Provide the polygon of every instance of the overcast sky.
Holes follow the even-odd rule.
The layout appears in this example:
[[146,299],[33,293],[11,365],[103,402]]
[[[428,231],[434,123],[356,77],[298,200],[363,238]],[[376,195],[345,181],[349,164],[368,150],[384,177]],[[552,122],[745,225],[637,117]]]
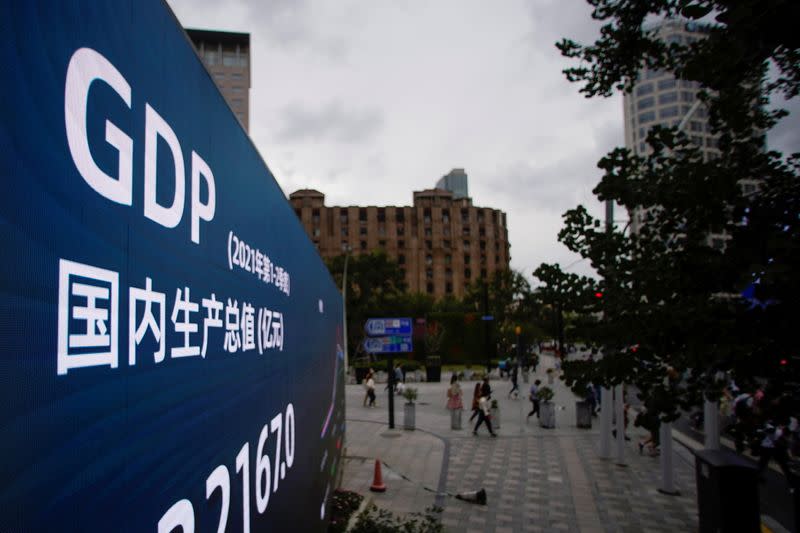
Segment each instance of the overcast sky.
[[[590,274],[591,268],[557,241],[562,213],[580,203],[602,218],[602,206],[590,192],[602,176],[595,163],[611,149],[624,144],[622,97],[586,99],[578,93],[579,85],[567,83],[561,71],[570,64],[553,45],[563,36],[591,43],[600,26],[590,18],[590,6],[581,0],[505,0],[497,3],[480,0],[368,0],[326,2],[307,0],[167,0],[182,24],[187,27],[251,33],[252,79],[250,98],[250,135],[287,196],[299,188],[314,188],[326,194],[326,205],[412,205],[412,191],[432,188],[439,178],[457,166],[466,169],[473,205],[506,211],[511,245],[511,266],[531,278],[531,272],[542,262],[557,262],[575,273]],[[797,131],[782,129],[780,134],[797,140]]]

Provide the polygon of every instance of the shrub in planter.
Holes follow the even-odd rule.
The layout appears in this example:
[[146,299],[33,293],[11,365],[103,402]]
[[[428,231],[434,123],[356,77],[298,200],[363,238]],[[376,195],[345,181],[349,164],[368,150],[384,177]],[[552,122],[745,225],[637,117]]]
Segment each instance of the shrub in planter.
[[412,387],[405,387],[403,394],[406,400],[406,404],[404,406],[404,429],[409,430],[415,430],[415,406],[414,402],[417,398],[417,389]]
[[424,513],[412,513],[405,517],[399,517],[386,510],[378,508],[374,504],[370,504],[365,511],[361,513],[351,531],[355,533],[439,533],[444,531],[439,515],[443,509],[434,506],[426,509]]
[[350,516],[358,509],[364,496],[354,492],[340,489],[336,489],[332,495],[330,511],[330,520],[328,530],[329,533],[342,533],[346,530]]
[[549,387],[543,385],[538,391],[537,395],[540,400],[540,419],[539,417],[540,426],[546,428],[555,428],[555,405],[552,401],[554,394],[553,390]]

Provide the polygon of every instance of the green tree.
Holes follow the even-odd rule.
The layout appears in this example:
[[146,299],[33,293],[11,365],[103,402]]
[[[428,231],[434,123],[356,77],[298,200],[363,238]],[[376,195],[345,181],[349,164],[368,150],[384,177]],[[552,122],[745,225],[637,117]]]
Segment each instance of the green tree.
[[480,280],[469,286],[464,297],[464,304],[465,308],[480,314],[484,314],[484,299],[487,305],[486,312],[494,318],[487,328],[490,332],[488,342],[490,349],[488,356],[495,356],[493,347],[497,346],[501,354],[507,354],[511,352],[511,345],[516,342],[515,327],[520,326],[523,330],[523,335],[530,339],[533,333],[531,321],[533,314],[533,302],[529,283],[522,274],[514,270],[498,270],[493,273],[487,281]]
[[[415,304],[404,296],[406,288],[402,271],[397,263],[387,256],[384,251],[375,251],[371,253],[351,256],[347,261],[347,299],[346,303],[348,336],[348,350],[351,356],[363,355],[364,324],[367,318],[387,315],[394,316],[400,306],[411,306]],[[337,285],[341,288],[345,262],[345,256],[341,255],[327,260],[327,265]]]
[[[797,352],[790,325],[797,323],[798,266],[798,223],[800,154],[785,155],[764,149],[764,136],[787,112],[765,106],[772,95],[795,99],[800,91],[800,39],[793,23],[800,15],[800,3],[786,0],[744,0],[740,2],[693,0],[590,0],[594,18],[605,22],[599,39],[590,46],[564,39],[557,46],[564,56],[581,60],[580,66],[564,70],[568,80],[580,83],[586,97],[608,96],[616,90],[630,91],[642,67],[672,72],[677,78],[699,82],[713,131],[719,135],[720,157],[708,161],[678,128],[654,128],[646,138],[653,152],[645,158],[618,147],[597,164],[605,172],[594,192],[601,201],[612,200],[628,210],[646,214],[641,230],[632,234],[621,228],[607,228],[580,206],[564,214],[565,226],[558,237],[569,248],[590,259],[604,284],[602,343],[605,357],[596,365],[577,363],[565,366],[568,381],[578,384],[588,380],[608,384],[634,382],[644,393],[649,407],[672,419],[679,409],[699,404],[704,394],[713,399],[719,396],[719,371],[728,372],[742,385],[754,376],[767,377],[778,392],[783,382],[797,379],[800,368],[779,364]],[[707,37],[692,43],[665,43],[655,31],[643,29],[644,20],[667,17],[714,21],[707,25]],[[711,247],[711,234],[723,237],[724,247]],[[756,190],[745,192],[742,183],[755,182]],[[684,380],[665,379],[678,374],[685,376]]]
[[[595,321],[587,319],[595,314],[599,307],[600,300],[596,295],[601,292],[600,285],[594,280],[588,277],[562,271],[559,265],[543,263],[534,271],[534,276],[542,283],[534,292],[536,298],[542,304],[541,308],[544,312],[541,316],[543,323],[551,326],[545,328],[558,342],[559,353],[563,353],[563,346],[565,342],[565,330],[572,329],[578,336],[581,328],[574,327],[576,323],[584,325]],[[572,318],[573,328],[568,328],[565,324],[565,315]],[[584,338],[589,334],[583,333]]]

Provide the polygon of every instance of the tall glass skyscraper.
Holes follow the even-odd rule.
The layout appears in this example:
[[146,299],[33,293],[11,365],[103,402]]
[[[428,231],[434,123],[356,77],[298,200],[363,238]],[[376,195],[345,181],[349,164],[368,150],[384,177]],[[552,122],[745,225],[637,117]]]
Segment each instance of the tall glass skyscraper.
[[455,168],[436,182],[435,188],[447,190],[453,193],[453,198],[455,199],[468,198],[468,176],[463,168]]

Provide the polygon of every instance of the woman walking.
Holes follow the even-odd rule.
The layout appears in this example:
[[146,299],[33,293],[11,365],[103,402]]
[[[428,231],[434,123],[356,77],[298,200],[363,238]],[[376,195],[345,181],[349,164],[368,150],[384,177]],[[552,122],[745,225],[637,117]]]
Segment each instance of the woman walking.
[[478,414],[479,406],[479,402],[481,395],[482,384],[479,381],[475,386],[473,396],[472,404],[471,408],[472,410],[472,414],[469,420],[471,422]]

